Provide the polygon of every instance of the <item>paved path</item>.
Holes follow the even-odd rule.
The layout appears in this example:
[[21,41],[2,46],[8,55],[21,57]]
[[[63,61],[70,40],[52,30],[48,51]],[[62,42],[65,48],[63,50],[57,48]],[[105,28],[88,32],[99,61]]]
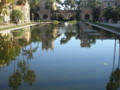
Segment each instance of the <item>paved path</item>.
[[[8,27],[12,27],[17,25],[15,24],[10,24],[8,25],[0,25],[0,29]],[[20,25],[25,25],[23,24],[17,24]]]
[[110,23],[101,23],[104,24],[116,27],[120,28],[120,24]]
[[8,31],[13,31],[19,29],[28,27],[33,26],[39,24],[37,23],[33,23],[35,24],[30,23],[32,24],[22,26],[14,27],[16,28],[12,28],[8,29],[10,28],[4,30],[0,30],[0,33]]

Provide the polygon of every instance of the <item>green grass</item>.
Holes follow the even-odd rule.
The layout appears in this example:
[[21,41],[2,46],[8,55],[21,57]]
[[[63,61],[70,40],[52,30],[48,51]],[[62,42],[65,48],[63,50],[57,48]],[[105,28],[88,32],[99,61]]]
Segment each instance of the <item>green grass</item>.
[[74,21],[69,21],[69,23],[76,24],[77,23],[76,20],[72,20]]
[[109,29],[113,30],[120,31],[120,28],[108,25],[99,23],[97,22],[92,22],[92,24],[95,24]]
[[27,23],[25,24],[19,25],[7,26],[6,24],[6,27],[0,28],[0,31],[8,29],[12,29],[17,28],[28,25],[34,24],[36,23]]
[[61,22],[54,20],[56,21],[51,22],[54,24],[59,24]]

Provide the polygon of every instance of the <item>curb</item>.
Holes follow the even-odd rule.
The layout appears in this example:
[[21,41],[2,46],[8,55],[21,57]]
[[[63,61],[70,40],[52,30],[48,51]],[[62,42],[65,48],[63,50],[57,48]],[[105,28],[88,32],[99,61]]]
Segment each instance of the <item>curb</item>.
[[15,30],[24,28],[32,26],[38,25],[38,23],[34,24],[33,24],[22,26],[15,28],[2,30],[1,29],[0,33],[8,31],[14,31]]
[[103,27],[98,25],[87,22],[85,23],[99,28],[113,33],[119,35],[120,35],[120,32],[118,31],[117,31]]

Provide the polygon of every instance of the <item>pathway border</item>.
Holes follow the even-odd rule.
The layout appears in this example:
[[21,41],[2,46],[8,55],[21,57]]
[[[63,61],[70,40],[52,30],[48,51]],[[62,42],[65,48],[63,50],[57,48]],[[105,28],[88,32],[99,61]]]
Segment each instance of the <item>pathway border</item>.
[[86,24],[88,24],[102,29],[113,33],[119,35],[120,35],[120,32],[118,31],[117,31],[103,27],[89,22],[86,22]]
[[23,26],[19,26],[14,28],[8,29],[0,30],[0,33],[8,31],[14,31],[15,30],[24,28],[37,25],[39,24],[37,23],[33,24]]

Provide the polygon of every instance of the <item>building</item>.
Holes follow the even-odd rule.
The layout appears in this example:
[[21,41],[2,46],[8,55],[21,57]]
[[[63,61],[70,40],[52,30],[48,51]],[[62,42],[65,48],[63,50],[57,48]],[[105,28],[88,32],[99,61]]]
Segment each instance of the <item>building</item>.
[[[54,7],[54,12],[50,10],[52,9],[48,8],[50,9],[46,9],[46,5],[48,0],[41,0],[40,3],[40,7],[39,5],[40,9],[38,12],[38,13],[40,17],[40,19],[45,20],[43,19],[47,20],[50,20],[52,16],[52,12],[53,13],[56,15],[57,19],[59,15],[63,15],[62,16],[66,18],[64,19],[67,19],[73,16],[75,19],[76,11],[74,10],[57,10],[56,5],[58,3],[55,3],[51,6]],[[81,10],[81,20],[87,20],[91,18],[92,18],[92,9],[88,8],[86,8],[82,7]],[[115,7],[117,7],[115,6],[120,4],[120,1],[116,0],[103,0],[101,1],[102,5],[102,9],[109,7],[107,6]],[[87,4],[88,0],[83,0],[81,4],[83,5]]]
[[30,9],[29,2],[27,2],[23,5],[15,5],[13,8],[13,10],[18,10],[22,12],[23,14],[23,20],[21,20],[21,23],[29,23],[30,21]]

